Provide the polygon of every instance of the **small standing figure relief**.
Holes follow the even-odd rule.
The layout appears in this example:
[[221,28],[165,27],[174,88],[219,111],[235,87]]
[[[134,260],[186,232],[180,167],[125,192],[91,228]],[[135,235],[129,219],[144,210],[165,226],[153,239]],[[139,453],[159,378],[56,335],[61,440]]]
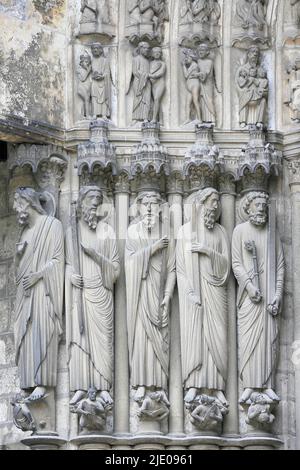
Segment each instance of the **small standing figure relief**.
[[90,117],[91,113],[90,107],[91,105],[91,69],[92,71],[91,62],[91,57],[87,51],[80,56],[80,60],[79,67],[77,74],[78,78],[78,87],[77,92],[82,102],[81,116],[86,118]]
[[161,47],[156,47],[152,49],[152,59],[150,66],[150,80],[152,87],[153,112],[152,121],[159,122],[159,118],[161,107],[161,102],[165,92],[166,88],[166,82],[165,78],[166,72],[166,65],[162,58],[162,51]]
[[300,121],[300,57],[294,63],[294,64],[289,66],[287,70],[288,76],[288,87],[287,89],[288,95],[284,103],[290,108],[290,116],[292,121],[299,123]]
[[218,25],[221,14],[221,9],[218,0],[184,0],[182,3],[180,12],[181,20],[181,24],[192,22],[197,23],[210,23],[213,25]]
[[188,92],[187,109],[188,122],[192,121],[195,114],[197,120],[201,122],[201,112],[199,100],[200,90],[200,85],[199,76],[200,72],[196,57],[192,50],[187,50],[184,52],[183,65],[183,71],[186,82],[186,87]]
[[91,47],[92,54],[91,67],[92,80],[91,89],[91,94],[92,114],[94,118],[110,118],[111,114],[111,93],[112,75],[109,58],[105,57],[104,49],[101,43],[94,43]]
[[13,407],[13,421],[15,426],[25,432],[30,431],[36,432],[36,425],[34,419],[28,406],[25,398],[23,398],[21,394],[17,394],[13,401],[10,403]]
[[266,12],[267,0],[238,0],[236,8],[236,14],[238,21],[241,25],[244,30],[254,28],[262,31],[266,24]]
[[101,431],[105,430],[107,415],[112,409],[112,403],[108,403],[101,395],[97,398],[97,390],[94,388],[90,388],[87,393],[87,397],[83,399],[77,404],[71,408],[71,412],[76,414],[80,417],[79,422],[81,433],[87,433]]

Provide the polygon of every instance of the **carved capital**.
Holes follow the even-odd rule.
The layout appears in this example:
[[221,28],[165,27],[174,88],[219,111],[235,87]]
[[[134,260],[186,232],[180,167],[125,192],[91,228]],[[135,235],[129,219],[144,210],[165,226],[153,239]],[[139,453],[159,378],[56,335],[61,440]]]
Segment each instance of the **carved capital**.
[[174,173],[176,174],[173,174],[167,178],[167,193],[170,194],[183,194],[183,180],[182,176],[178,173]]
[[221,175],[219,178],[219,189],[221,193],[226,194],[230,194],[235,195],[236,193],[236,182],[233,175],[226,173],[228,174]]
[[38,184],[41,188],[46,189],[58,191],[62,182],[63,182],[65,174],[67,167],[67,163],[65,159],[58,155],[52,155],[49,160],[43,161],[39,164],[37,173],[36,177]]
[[116,178],[115,183],[115,192],[116,194],[121,193],[130,193],[130,186],[129,175],[126,173],[122,173]]

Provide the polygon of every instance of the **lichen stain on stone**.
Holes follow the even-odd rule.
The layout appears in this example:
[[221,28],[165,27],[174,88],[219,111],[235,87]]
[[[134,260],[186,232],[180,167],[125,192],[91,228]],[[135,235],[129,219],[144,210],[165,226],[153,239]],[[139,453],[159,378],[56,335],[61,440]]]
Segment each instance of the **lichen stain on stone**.
[[43,24],[46,24],[54,22],[54,21],[57,16],[61,17],[62,14],[65,6],[65,0],[32,0],[34,7],[42,16],[43,20],[42,19]]
[[48,59],[49,51],[49,45],[53,43],[51,35],[44,33],[38,33],[33,37],[31,42],[23,54],[17,59],[14,49],[11,49],[8,57],[6,61],[5,67],[0,67],[0,78],[5,84],[9,93],[9,103],[6,103],[9,114],[25,118],[48,123],[59,126],[63,124],[62,120],[64,105],[63,75],[61,62],[56,53],[52,55],[53,59]]

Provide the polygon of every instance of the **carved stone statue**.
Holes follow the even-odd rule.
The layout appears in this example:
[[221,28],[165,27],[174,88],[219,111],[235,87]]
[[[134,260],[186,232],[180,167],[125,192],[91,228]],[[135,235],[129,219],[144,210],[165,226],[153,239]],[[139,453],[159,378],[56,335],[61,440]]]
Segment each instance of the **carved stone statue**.
[[150,68],[150,63],[149,59],[150,53],[150,45],[146,42],[141,42],[137,49],[137,54],[133,61],[133,90],[134,94],[133,109],[133,121],[142,121],[150,119],[151,93]]
[[103,47],[101,43],[94,43],[91,47],[92,54],[91,69],[91,76],[92,80],[91,89],[91,94],[92,114],[94,118],[102,117],[108,119],[111,115],[111,94],[112,76],[109,58],[105,57]]
[[239,95],[239,103],[240,125],[243,127],[250,124],[255,124],[263,127],[265,122],[268,99],[269,83],[265,69],[260,64],[260,49],[256,46],[252,46],[248,51],[246,64],[239,66],[236,77],[236,82]]
[[153,24],[154,32],[158,32],[164,21],[168,20],[167,4],[167,0],[129,0],[128,8],[130,21],[131,24]]
[[139,411],[138,410],[138,415],[141,420],[152,420],[160,422],[164,421],[169,415],[170,404],[168,400],[164,391],[157,391],[146,394],[145,398],[141,400],[141,407]]
[[159,116],[160,118],[161,102],[163,97],[166,89],[166,65],[162,58],[162,51],[161,47],[156,47],[152,49],[152,60],[150,64],[150,79],[152,90],[153,107],[152,120],[156,122],[160,121]]
[[245,403],[254,391],[263,391],[273,402],[280,401],[274,390],[274,377],[278,347],[278,322],[277,317],[280,312],[283,298],[284,272],[284,260],[281,242],[276,227],[276,218],[274,209],[270,205],[268,225],[268,197],[265,193],[251,192],[246,197],[243,203],[243,211],[250,220],[236,227],[233,235],[232,246],[233,269],[239,285],[238,300],[238,328],[240,363],[240,375],[244,390],[239,403]]
[[214,24],[214,25],[218,24],[221,15],[221,11],[220,6],[217,0],[183,0],[182,4],[180,13],[182,22],[208,23]]
[[81,7],[80,32],[83,34],[91,34],[97,32],[97,26],[100,24],[110,24],[109,5],[109,0],[81,0]]
[[68,353],[68,361],[70,376],[70,390],[74,394],[69,405],[76,405],[85,395],[91,386],[101,393],[101,397],[109,405],[113,403],[109,393],[112,386],[113,364],[113,319],[114,313],[113,292],[114,284],[119,274],[120,267],[115,234],[112,228],[106,223],[100,220],[99,211],[103,202],[102,192],[95,186],[82,187],[79,194],[77,209],[78,213],[78,227],[72,217],[72,226],[68,230],[66,236],[66,335]]
[[288,82],[289,80],[289,85],[287,91],[287,96],[285,103],[290,107],[290,112],[291,120],[295,122],[300,122],[300,58],[298,58],[293,65],[289,66],[287,71],[289,76]]
[[78,70],[77,74],[78,78],[78,87],[77,92],[79,96],[82,101],[82,106],[81,115],[86,118],[90,116],[91,112],[90,108],[91,106],[91,69],[92,71],[91,62],[91,57],[88,52],[86,52],[80,56],[80,61]]
[[266,24],[266,12],[267,0],[238,0],[236,8],[236,15],[237,19],[240,23],[243,29],[247,29],[254,28],[260,30],[262,30]]
[[186,202],[186,215],[187,223],[181,227],[178,236],[176,261],[179,290],[180,324],[183,386],[186,392],[185,399],[186,405],[192,404],[201,389],[209,390],[214,397],[224,406],[229,405],[224,395],[227,372],[227,290],[226,286],[230,272],[230,248],[225,229],[217,223],[220,213],[220,200],[218,192],[210,187],[192,194]]
[[91,433],[105,430],[106,420],[108,414],[112,409],[112,403],[108,403],[102,398],[97,396],[97,390],[91,386],[87,393],[87,397],[82,399],[71,411],[76,414],[80,417],[79,422],[81,433]]
[[193,410],[191,408],[191,422],[194,426],[200,430],[215,431],[223,423],[224,417],[228,412],[228,408],[221,403],[217,398],[203,394],[196,397],[195,402],[197,403],[196,406],[191,405]]
[[64,241],[62,225],[58,220],[47,215],[41,205],[40,195],[34,190],[30,188],[20,188],[15,192],[14,208],[17,213],[18,222],[23,229],[17,248],[16,260],[17,272],[16,276],[17,292],[15,307],[15,322],[14,327],[16,358],[16,362],[18,366],[21,389],[31,393],[27,399],[28,403],[43,399],[47,392],[47,388],[56,387],[57,371],[57,361],[59,337],[62,331],[61,322],[63,303],[64,257]]
[[187,109],[186,113],[188,117],[188,121],[193,120],[194,115],[198,121],[201,121],[201,112],[199,99],[200,93],[200,82],[199,78],[200,74],[200,70],[197,62],[197,58],[193,50],[187,49],[184,51],[183,62],[183,71],[186,82],[186,87],[188,92]]
[[25,432],[30,431],[36,432],[36,427],[34,419],[28,406],[25,399],[19,394],[18,394],[11,403],[13,407],[13,421],[15,426]]
[[[157,192],[146,192],[139,195],[136,202],[139,215],[137,219],[133,221],[128,230],[125,254],[126,287],[127,295],[127,319],[129,343],[129,356],[131,372],[131,386],[136,390],[134,399],[138,402],[144,401],[147,391],[163,393],[165,404],[167,400],[169,359],[169,341],[168,337],[169,325],[169,307],[175,283],[175,263],[174,244],[169,240],[168,233],[169,221],[168,216],[164,215],[168,207]],[[153,411],[151,403],[145,402],[141,410]],[[161,402],[161,395],[157,396],[157,401]],[[151,400],[155,401],[156,397],[152,396]]]
[[199,75],[200,83],[200,95],[199,99],[201,112],[201,117],[200,121],[207,123],[214,123],[216,119],[216,115],[214,101],[214,92],[216,84],[215,78],[214,61],[209,57],[210,53],[209,48],[206,44],[201,44],[198,48],[198,66],[200,71]]
[[269,396],[263,393],[253,392],[250,397],[246,404],[250,405],[247,414],[246,423],[251,425],[254,427],[258,427],[262,429],[265,429],[275,421],[275,417],[272,413],[272,408],[274,407],[274,403]]

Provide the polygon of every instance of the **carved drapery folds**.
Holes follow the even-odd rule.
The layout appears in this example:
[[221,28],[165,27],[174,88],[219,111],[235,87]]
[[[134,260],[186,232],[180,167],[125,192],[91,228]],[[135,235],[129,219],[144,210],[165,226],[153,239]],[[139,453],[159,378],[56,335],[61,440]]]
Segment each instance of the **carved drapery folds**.
[[284,100],[285,104],[289,107],[291,121],[295,123],[300,123],[300,57],[297,57],[295,61],[289,64],[286,70],[287,76],[287,81],[286,96]]
[[79,32],[79,36],[83,36],[87,35],[94,34],[111,37],[115,35],[115,27],[112,23],[112,19],[111,18],[112,14],[111,9],[111,0],[81,0]]
[[245,48],[253,43],[265,45],[267,46],[270,42],[269,33],[268,19],[267,15],[268,11],[268,0],[236,0],[235,12],[233,30],[233,43],[235,46]]
[[199,42],[206,41],[212,44],[218,44],[220,40],[220,26],[219,26],[221,15],[221,8],[218,0],[185,0],[180,3],[179,31],[180,39],[180,43],[183,44],[187,41]]

